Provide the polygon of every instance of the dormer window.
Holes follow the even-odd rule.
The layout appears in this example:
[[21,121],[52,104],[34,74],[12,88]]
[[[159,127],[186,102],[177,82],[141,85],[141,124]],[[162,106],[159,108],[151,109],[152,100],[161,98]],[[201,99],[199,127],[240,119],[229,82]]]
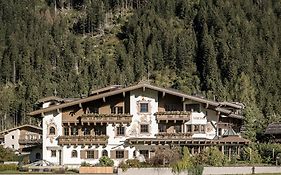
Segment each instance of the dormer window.
[[140,112],[143,113],[148,113],[148,103],[140,103]]

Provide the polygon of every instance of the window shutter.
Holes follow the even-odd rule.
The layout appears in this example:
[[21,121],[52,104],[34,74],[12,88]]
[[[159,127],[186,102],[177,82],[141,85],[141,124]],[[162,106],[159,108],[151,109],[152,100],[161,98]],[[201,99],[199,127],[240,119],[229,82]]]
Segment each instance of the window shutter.
[[115,150],[111,150],[110,153],[110,158],[112,159],[116,159],[116,151]]
[[80,153],[80,158],[82,159],[86,159],[86,150],[81,150]]
[[94,159],[98,159],[99,155],[98,154],[98,150],[94,150]]
[[128,150],[124,150],[124,159],[128,159]]

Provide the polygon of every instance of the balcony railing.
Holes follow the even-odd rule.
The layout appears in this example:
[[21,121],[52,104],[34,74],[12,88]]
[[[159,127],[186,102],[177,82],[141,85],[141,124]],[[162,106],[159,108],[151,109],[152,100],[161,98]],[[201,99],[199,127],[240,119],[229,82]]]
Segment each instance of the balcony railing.
[[192,136],[192,133],[158,133],[157,135],[156,133],[156,138],[159,139],[188,139],[189,137],[189,140]]
[[132,115],[128,114],[87,114],[82,116],[81,117],[81,123],[131,123],[132,121]]
[[93,136],[89,135],[91,136],[59,136],[58,139],[58,144],[61,145],[106,145],[108,141],[108,136],[102,135]]
[[191,116],[191,112],[181,111],[167,111],[165,112],[159,112],[155,113],[155,115],[158,121],[164,120],[165,121],[173,120],[174,121],[189,121]]
[[42,139],[19,139],[19,144],[24,145],[33,145],[42,144]]

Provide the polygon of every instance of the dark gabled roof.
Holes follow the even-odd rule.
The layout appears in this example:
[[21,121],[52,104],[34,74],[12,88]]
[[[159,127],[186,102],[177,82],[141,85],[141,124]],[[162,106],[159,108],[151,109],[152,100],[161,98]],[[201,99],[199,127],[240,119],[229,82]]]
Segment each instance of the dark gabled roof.
[[63,101],[63,99],[59,97],[55,96],[50,96],[42,98],[37,101],[39,103],[44,103],[50,101],[55,101],[59,102]]
[[224,106],[228,107],[226,106],[239,109],[243,109],[245,107],[242,103],[236,102],[221,102],[219,103],[223,106]]
[[272,123],[268,125],[266,129],[265,134],[281,134],[281,123]]
[[[188,95],[176,90],[159,87],[145,83],[138,83],[140,84],[129,86],[124,88],[118,89],[100,94],[95,95],[91,96],[81,99],[66,103],[58,105],[48,107],[48,108],[41,109],[28,113],[32,116],[59,109],[65,108],[70,106],[77,105],[95,100],[119,94],[142,88],[144,91],[146,88],[150,89],[173,95],[180,97],[184,99],[189,99],[198,102],[207,104],[213,106],[218,107],[222,105],[220,102],[218,102],[210,100],[195,96]],[[233,111],[223,108],[222,112],[227,114],[231,114],[232,112]],[[243,117],[241,116],[237,115],[233,117],[241,119]]]
[[1,136],[1,134],[4,135],[6,133],[10,132],[14,130],[23,128],[27,127],[35,129],[42,131],[42,128],[37,126],[26,124],[24,125],[18,126],[16,127],[1,131],[0,134]]
[[240,135],[229,135],[231,136],[222,137],[217,140],[218,143],[242,143],[249,144],[250,142],[250,141],[244,138],[239,136]]
[[95,95],[103,93],[110,91],[121,89],[123,87],[120,85],[110,85],[112,86],[108,86],[103,88],[97,89],[92,91],[90,95]]

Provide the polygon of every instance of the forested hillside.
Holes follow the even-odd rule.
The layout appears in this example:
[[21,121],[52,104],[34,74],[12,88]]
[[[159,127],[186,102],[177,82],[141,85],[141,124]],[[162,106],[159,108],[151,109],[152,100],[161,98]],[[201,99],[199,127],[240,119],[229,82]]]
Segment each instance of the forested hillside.
[[281,1],[275,0],[214,0],[210,1],[200,0],[69,0],[0,0],[0,105],[1,129],[12,126],[17,123],[29,122],[29,118],[26,113],[32,110],[37,99],[54,94],[64,97],[79,97],[90,94],[91,90],[111,84],[129,85],[136,82],[149,79],[152,83],[165,87],[172,87],[190,94],[199,94],[220,101],[241,101],[247,106],[245,110],[245,123],[246,133],[249,138],[255,139],[256,135],[262,133],[268,123],[280,120],[281,110],[281,58]]

